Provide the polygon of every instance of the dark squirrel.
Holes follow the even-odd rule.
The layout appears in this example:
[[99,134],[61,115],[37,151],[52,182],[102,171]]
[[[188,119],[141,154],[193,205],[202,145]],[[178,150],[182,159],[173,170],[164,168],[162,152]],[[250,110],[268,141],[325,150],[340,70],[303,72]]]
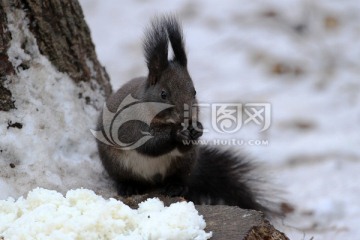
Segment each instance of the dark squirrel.
[[[190,109],[197,103],[195,87],[187,69],[187,58],[184,46],[184,40],[181,27],[176,18],[172,16],[164,16],[153,20],[151,25],[146,32],[143,45],[149,76],[132,79],[107,99],[106,106],[108,111],[115,114],[129,95],[138,102],[130,102],[123,110],[139,103],[157,103],[173,105],[155,115],[149,124],[136,120],[128,121],[118,126],[113,137],[118,138],[123,143],[134,143],[147,133],[150,137],[142,144],[134,149],[126,149],[98,140],[98,147],[101,160],[110,177],[116,181],[119,195],[143,194],[155,189],[168,196],[181,196],[197,204],[222,204],[269,212],[268,208],[259,202],[260,197],[251,182],[249,175],[253,169],[253,165],[244,158],[223,150],[208,146],[192,144],[190,140],[196,140],[201,137],[203,128],[201,123],[197,121],[197,112],[192,112],[190,117],[185,115],[190,111],[185,111],[184,105]],[[144,108],[137,108],[127,111],[120,112],[117,119],[126,117],[121,113],[131,112],[142,115],[138,111],[146,111],[145,115],[152,112],[152,105]],[[99,119],[98,127],[104,134],[105,128],[114,127],[115,123],[106,123],[102,114]],[[168,61],[168,53],[169,41],[173,50],[173,58]],[[111,142],[110,137],[105,135],[106,142]],[[188,119],[188,124],[184,124],[184,118]]]

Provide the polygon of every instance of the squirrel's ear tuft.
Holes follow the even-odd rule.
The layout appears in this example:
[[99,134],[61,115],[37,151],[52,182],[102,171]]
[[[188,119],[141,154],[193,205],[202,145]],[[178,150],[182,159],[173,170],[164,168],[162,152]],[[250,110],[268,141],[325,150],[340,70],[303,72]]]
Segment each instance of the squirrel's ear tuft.
[[149,84],[152,85],[156,84],[160,77],[162,72],[167,68],[168,64],[168,38],[166,28],[163,22],[156,17],[152,22],[149,28],[146,30],[145,37],[143,44],[145,57],[149,72],[148,79]]
[[173,61],[174,61],[185,67],[187,66],[187,56],[186,56],[184,40],[183,33],[181,26],[178,21],[177,18],[172,15],[171,15],[164,17],[164,22],[166,26],[166,31],[167,29],[169,39],[174,53],[174,57]]

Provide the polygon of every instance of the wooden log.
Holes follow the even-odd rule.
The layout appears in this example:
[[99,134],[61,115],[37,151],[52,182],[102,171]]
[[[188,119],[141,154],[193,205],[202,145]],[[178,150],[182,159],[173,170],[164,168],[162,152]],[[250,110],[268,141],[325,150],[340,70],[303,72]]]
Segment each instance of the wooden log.
[[[275,229],[265,217],[263,213],[257,211],[238,208],[239,207],[220,205],[196,205],[195,207],[204,218],[207,225],[205,230],[208,232],[212,231],[213,235],[212,240],[231,240],[235,239],[240,240],[260,240],[264,239],[269,240],[289,240],[285,234]],[[146,194],[144,195],[138,195],[125,198],[117,196],[116,198],[122,201],[132,208],[136,209],[139,203],[151,197],[157,197],[164,202],[167,207],[172,203],[184,201],[186,200],[180,197],[176,198],[171,198],[157,194]]]

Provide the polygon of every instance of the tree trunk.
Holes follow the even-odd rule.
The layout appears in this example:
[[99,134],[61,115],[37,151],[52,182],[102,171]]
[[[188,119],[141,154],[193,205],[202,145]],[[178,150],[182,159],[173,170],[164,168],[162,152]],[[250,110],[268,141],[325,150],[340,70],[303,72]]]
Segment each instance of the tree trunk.
[[[11,38],[11,34],[7,28],[7,13],[19,10],[23,10],[30,22],[29,26],[31,31],[36,39],[40,52],[49,59],[56,68],[60,71],[68,74],[76,82],[82,81],[89,82],[92,77],[96,76],[95,79],[103,89],[106,95],[111,94],[111,88],[108,76],[106,72],[97,59],[94,46],[91,40],[89,28],[84,20],[84,16],[78,1],[70,0],[16,0],[10,1],[6,0],[2,0],[0,6],[0,72],[1,76],[0,89],[0,110],[5,111],[15,108],[14,102],[17,99],[11,99],[11,92],[4,87],[5,76],[14,73],[14,69],[8,59],[7,52]],[[90,68],[89,61],[93,64],[94,73]],[[27,67],[25,62],[22,67]]]
[[0,111],[8,111],[11,109],[15,108],[14,102],[12,98],[11,92],[3,86],[6,80],[6,76],[15,73],[12,64],[8,61],[7,51],[11,39],[11,35],[7,28],[7,20],[3,1],[0,4]]
[[80,5],[77,0],[0,0],[0,164],[0,199],[20,196],[38,186],[65,192],[71,188],[86,187],[109,196],[113,191],[99,160],[95,141],[89,129],[95,128],[97,118],[106,98],[112,92],[108,75],[97,59],[94,45]]

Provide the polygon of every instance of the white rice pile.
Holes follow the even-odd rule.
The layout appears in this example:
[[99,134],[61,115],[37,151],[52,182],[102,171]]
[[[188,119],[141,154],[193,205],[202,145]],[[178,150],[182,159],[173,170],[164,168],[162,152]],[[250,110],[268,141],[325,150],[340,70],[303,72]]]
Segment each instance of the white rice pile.
[[0,201],[0,239],[10,240],[14,239],[19,240],[41,239],[62,240],[73,239],[80,240],[135,239],[204,239],[208,239],[213,235],[204,231],[206,224],[202,216],[200,217],[192,202],[182,202],[171,204],[168,208],[157,198],[149,199],[141,203],[136,211],[132,209],[120,201],[113,199],[107,200],[90,190],[80,189],[68,191],[65,197],[59,192],[40,188],[36,188],[28,194],[27,198],[20,197],[17,201],[10,199]]

